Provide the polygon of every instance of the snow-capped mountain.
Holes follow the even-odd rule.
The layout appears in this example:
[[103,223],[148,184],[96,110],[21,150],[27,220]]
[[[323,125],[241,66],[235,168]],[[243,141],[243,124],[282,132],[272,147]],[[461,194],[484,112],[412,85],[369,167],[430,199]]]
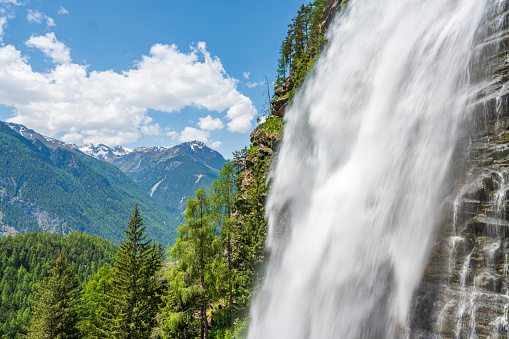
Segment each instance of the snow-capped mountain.
[[209,188],[226,161],[221,154],[198,141],[191,141],[171,147],[141,147],[131,150],[118,146],[113,148],[103,145],[88,145],[80,148],[81,151],[96,158],[110,163],[119,168],[138,183],[148,194],[168,209],[179,214],[184,210],[188,197],[192,197],[195,191],[202,186]]
[[162,206],[125,173],[113,165],[96,159],[81,152],[78,148],[55,139],[46,137],[24,126],[12,123],[7,125],[0,121],[0,208],[0,235],[23,233],[34,231],[47,231],[63,234],[76,230],[95,235],[117,242],[124,236],[123,232],[124,222],[130,218],[131,210],[136,202],[142,208],[149,232],[165,245],[174,241],[175,231],[180,217]]
[[130,153],[134,150],[120,146],[115,146],[113,149],[108,146],[103,144],[88,144],[80,147],[79,146],[79,150],[84,153],[100,160],[106,160],[125,155]]
[[89,164],[91,157],[112,164],[123,172],[129,177],[147,194],[160,205],[165,208],[178,218],[182,218],[181,212],[185,209],[187,199],[194,196],[194,192],[202,186],[209,188],[226,161],[221,154],[199,141],[186,142],[172,147],[139,147],[135,149],[131,149],[121,146],[112,147],[102,144],[89,144],[80,147],[66,143],[56,139],[47,137],[19,124],[7,123],[9,127],[30,141],[40,149],[46,147],[54,150],[60,148],[73,152]]
[[56,139],[45,136],[37,132],[22,125],[8,122],[5,123],[5,124],[22,136],[31,141],[36,145],[39,142],[45,146],[51,149],[61,148],[66,149],[72,151],[77,151],[80,149],[75,145],[66,143]]

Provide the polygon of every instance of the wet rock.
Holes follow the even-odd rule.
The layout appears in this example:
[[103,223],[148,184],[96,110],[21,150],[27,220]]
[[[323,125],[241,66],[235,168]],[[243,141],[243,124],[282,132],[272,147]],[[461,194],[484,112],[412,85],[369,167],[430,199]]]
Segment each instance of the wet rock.
[[487,270],[483,272],[475,279],[475,285],[476,287],[485,289],[492,292],[499,293],[501,292],[502,283],[501,281],[501,277],[493,272],[488,270]]
[[491,158],[492,158],[495,160],[503,159],[504,158],[508,155],[509,155],[509,148],[506,148],[502,149],[498,149],[494,151],[490,154]]
[[474,247],[474,244],[472,240],[467,238],[461,237],[453,237],[457,239],[450,239],[450,246],[452,246],[452,253],[456,256],[464,256],[471,252]]
[[468,222],[467,227],[467,233],[472,234],[476,236],[480,236],[485,235],[487,231],[487,227],[486,223],[475,219],[473,219]]
[[482,183],[484,187],[488,193],[495,191],[498,187],[498,186],[491,176],[490,177],[486,177],[482,179]]
[[486,188],[482,183],[483,182],[479,182],[478,185],[473,185],[467,189],[463,196],[464,199],[471,200],[484,201],[488,201],[489,199],[489,194]]

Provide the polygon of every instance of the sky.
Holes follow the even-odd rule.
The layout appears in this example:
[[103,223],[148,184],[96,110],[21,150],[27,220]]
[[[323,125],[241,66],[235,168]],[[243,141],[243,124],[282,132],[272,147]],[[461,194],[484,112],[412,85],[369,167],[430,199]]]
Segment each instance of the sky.
[[169,0],[0,0],[0,120],[22,124],[43,134],[78,146],[90,143],[101,143],[111,146],[121,145],[130,148],[142,146],[170,146],[193,140],[202,141],[229,159],[233,150],[238,150],[249,144],[249,135],[263,114],[266,102],[267,78],[273,95],[279,49],[292,19],[305,0],[258,0],[254,1],[224,0],[177,1]]

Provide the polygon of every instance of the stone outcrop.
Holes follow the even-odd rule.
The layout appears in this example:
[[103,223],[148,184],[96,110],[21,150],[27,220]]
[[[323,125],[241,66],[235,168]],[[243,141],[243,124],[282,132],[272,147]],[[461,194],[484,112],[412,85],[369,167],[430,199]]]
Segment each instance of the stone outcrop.
[[294,76],[292,73],[280,86],[275,89],[274,95],[275,99],[271,103],[271,112],[274,116],[279,117],[283,117],[287,106],[291,97],[291,94],[294,87]]
[[324,14],[323,14],[320,26],[320,32],[323,32],[329,27],[337,12],[341,7],[341,0],[327,0],[324,10]]
[[509,52],[508,17],[509,1],[504,1],[491,13],[487,14],[487,30],[480,33],[475,57],[471,65],[471,81],[473,89],[472,103],[468,113],[471,118],[467,124],[465,138],[459,146],[456,156],[456,165],[451,175],[456,181],[446,201],[443,217],[436,234],[434,246],[419,289],[416,294],[410,321],[411,338],[506,338],[509,334],[509,278],[509,199],[509,95],[507,71],[509,67]]

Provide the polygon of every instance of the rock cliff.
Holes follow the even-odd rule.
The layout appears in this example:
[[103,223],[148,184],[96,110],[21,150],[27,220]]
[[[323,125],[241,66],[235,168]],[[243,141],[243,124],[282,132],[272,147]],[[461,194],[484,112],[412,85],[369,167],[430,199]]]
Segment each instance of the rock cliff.
[[509,95],[507,71],[509,67],[509,44],[508,19],[509,1],[500,1],[486,13],[486,28],[479,32],[475,56],[471,63],[470,73],[472,89],[471,104],[466,114],[469,118],[465,126],[465,136],[458,146],[455,165],[451,172],[453,185],[450,189],[450,194],[445,200],[443,217],[437,229],[434,246],[420,287],[416,294],[410,325],[411,338],[496,338],[509,336],[509,281],[508,277],[509,267],[509,191]]

